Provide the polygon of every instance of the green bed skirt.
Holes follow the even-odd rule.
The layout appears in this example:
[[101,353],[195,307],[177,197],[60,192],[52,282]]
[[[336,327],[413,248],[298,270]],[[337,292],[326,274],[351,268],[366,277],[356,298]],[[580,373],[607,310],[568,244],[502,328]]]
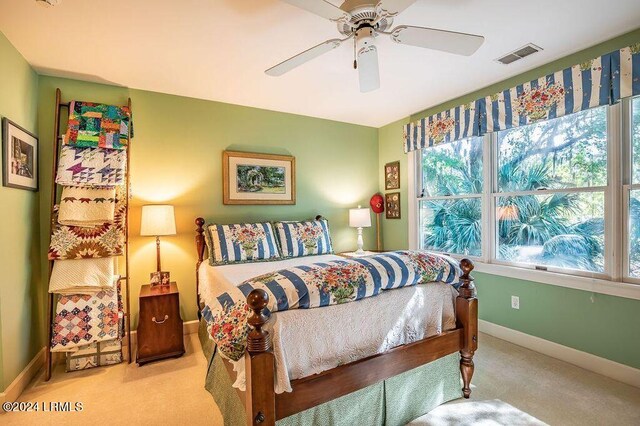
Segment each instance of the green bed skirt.
[[[360,390],[277,421],[277,426],[318,426],[333,425],[340,426],[369,425],[373,426],[378,425],[398,426],[403,425],[448,401],[462,397],[459,368],[459,354],[455,353]],[[208,338],[205,321],[200,320],[199,335],[204,354],[210,362],[204,387],[211,393],[223,416],[225,426],[238,426],[245,425],[245,414],[243,405],[235,389],[219,354],[213,355],[213,342]]]

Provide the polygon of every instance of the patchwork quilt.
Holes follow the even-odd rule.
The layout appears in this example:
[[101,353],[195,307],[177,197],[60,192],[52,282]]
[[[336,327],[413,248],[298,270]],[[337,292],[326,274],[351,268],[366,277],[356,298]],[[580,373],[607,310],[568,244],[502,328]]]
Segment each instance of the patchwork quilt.
[[245,352],[247,335],[249,331],[247,320],[250,315],[250,310],[245,299],[252,290],[259,288],[266,291],[269,296],[269,303],[267,307],[271,312],[321,307],[350,302],[378,295],[382,291],[431,282],[444,282],[458,287],[461,272],[456,261],[450,257],[423,251],[395,251],[359,258],[341,260],[283,269],[276,272],[259,276],[246,281],[238,286],[220,292],[216,296],[216,303],[204,307],[202,314],[208,324],[208,332],[222,356],[237,362]]
[[123,107],[77,101],[71,101],[67,132],[64,139],[64,144],[79,147],[96,147],[118,149],[123,149],[128,145],[129,135],[130,112],[128,107]]
[[[88,227],[82,226],[72,226],[60,223],[65,202],[65,191],[63,194],[59,211],[54,210],[51,240],[48,253],[49,260],[59,260],[112,257],[122,255],[125,243],[126,195],[124,188],[119,188],[117,196],[117,201],[114,207],[115,211],[111,222],[103,222],[97,226]],[[93,202],[88,200],[87,205]],[[73,217],[79,218],[81,216],[77,215]],[[77,203],[76,201],[66,203]]]
[[56,308],[56,313],[53,325],[53,335],[51,343],[51,351],[58,352],[72,350],[82,345],[118,338],[119,334],[119,313],[117,289],[115,288],[108,290],[103,290],[93,295],[77,294],[60,296]]
[[86,148],[64,145],[61,149],[57,171],[56,179],[56,183],[69,186],[110,187],[118,185],[123,185],[125,181],[126,155],[126,150],[121,150],[101,148]]
[[58,223],[65,225],[81,226],[85,227],[98,226],[108,222],[112,222],[114,218],[116,203],[116,192],[115,188],[95,188],[73,187],[66,186],[63,187],[60,201]]

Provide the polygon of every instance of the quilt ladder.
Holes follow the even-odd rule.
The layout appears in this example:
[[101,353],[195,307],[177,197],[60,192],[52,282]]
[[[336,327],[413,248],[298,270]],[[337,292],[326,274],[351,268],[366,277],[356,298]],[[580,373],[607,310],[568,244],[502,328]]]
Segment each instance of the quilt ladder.
[[[127,341],[127,362],[131,363],[132,357],[131,338],[130,303],[129,236],[130,188],[130,165],[132,133],[132,124],[129,128],[129,141],[125,149],[127,154],[125,180],[126,189],[125,231],[125,239],[123,255],[119,256],[117,260],[118,271],[122,273],[121,264],[124,263],[124,274],[120,278],[121,289],[124,280],[124,309],[125,337]],[[63,102],[61,90],[57,87],[55,98],[53,145],[53,163],[51,183],[50,224],[53,229],[54,209],[60,195],[60,185],[56,183],[56,177],[62,140],[60,122],[63,110],[69,112],[70,102]],[[45,381],[49,381],[52,374],[53,359],[51,349],[51,343],[53,336],[53,323],[56,294],[48,293],[47,314],[46,318],[47,340],[45,356]],[[49,260],[47,284],[50,280],[55,260]],[[131,111],[131,100],[129,97],[128,102],[129,111]],[[51,243],[51,231],[49,243]]]

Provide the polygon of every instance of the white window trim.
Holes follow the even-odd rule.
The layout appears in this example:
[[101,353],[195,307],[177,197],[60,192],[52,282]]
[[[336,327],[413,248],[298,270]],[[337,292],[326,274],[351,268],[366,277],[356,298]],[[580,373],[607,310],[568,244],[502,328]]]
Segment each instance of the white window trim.
[[[608,107],[608,135],[610,139],[608,145],[609,176],[608,195],[605,208],[610,210],[613,206],[622,204],[626,210],[616,209],[620,214],[605,216],[605,233],[606,237],[605,255],[611,257],[611,270],[605,269],[605,274],[600,274],[582,271],[561,272],[549,267],[547,271],[538,270],[533,266],[516,265],[494,260],[496,247],[493,243],[495,236],[495,225],[491,219],[495,215],[493,199],[497,188],[491,187],[497,182],[493,177],[495,169],[497,150],[491,149],[497,135],[495,133],[484,135],[484,188],[491,188],[491,191],[484,190],[482,196],[483,203],[482,238],[482,258],[459,255],[451,255],[458,260],[467,257],[474,261],[478,272],[602,294],[632,299],[640,301],[640,279],[628,277],[628,265],[627,216],[630,189],[640,189],[640,184],[632,185],[623,185],[623,176],[629,176],[628,169],[630,165],[621,165],[621,146],[629,147],[629,121],[620,119],[621,113],[631,117],[630,100],[626,100],[621,104]],[[418,166],[422,150],[408,152],[408,206],[409,210],[408,219],[409,249],[418,249],[419,222],[418,211],[418,185],[421,170]],[[607,187],[590,188],[589,191],[602,190]],[[573,192],[569,189],[552,192]],[[621,121],[624,127],[620,126]]]

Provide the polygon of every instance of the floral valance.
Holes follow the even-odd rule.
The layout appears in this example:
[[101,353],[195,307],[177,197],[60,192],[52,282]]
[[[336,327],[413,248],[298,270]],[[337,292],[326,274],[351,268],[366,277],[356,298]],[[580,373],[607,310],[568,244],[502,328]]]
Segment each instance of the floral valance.
[[609,104],[611,100],[610,91],[610,75],[611,63],[609,55],[605,55],[531,81],[484,98],[484,103],[480,118],[481,134],[502,130],[529,124],[542,120],[552,119],[598,106]]
[[640,43],[638,43],[531,81],[524,83],[490,96],[478,100],[469,104],[436,114],[406,125],[404,131],[404,148],[406,152],[496,131],[503,130],[559,117],[591,108],[615,103],[626,97],[640,95]]
[[453,141],[479,135],[479,121],[481,101],[478,101],[457,107],[422,119],[418,121],[405,125],[404,144],[404,149],[405,153],[419,149],[434,146],[443,143],[453,142]]

